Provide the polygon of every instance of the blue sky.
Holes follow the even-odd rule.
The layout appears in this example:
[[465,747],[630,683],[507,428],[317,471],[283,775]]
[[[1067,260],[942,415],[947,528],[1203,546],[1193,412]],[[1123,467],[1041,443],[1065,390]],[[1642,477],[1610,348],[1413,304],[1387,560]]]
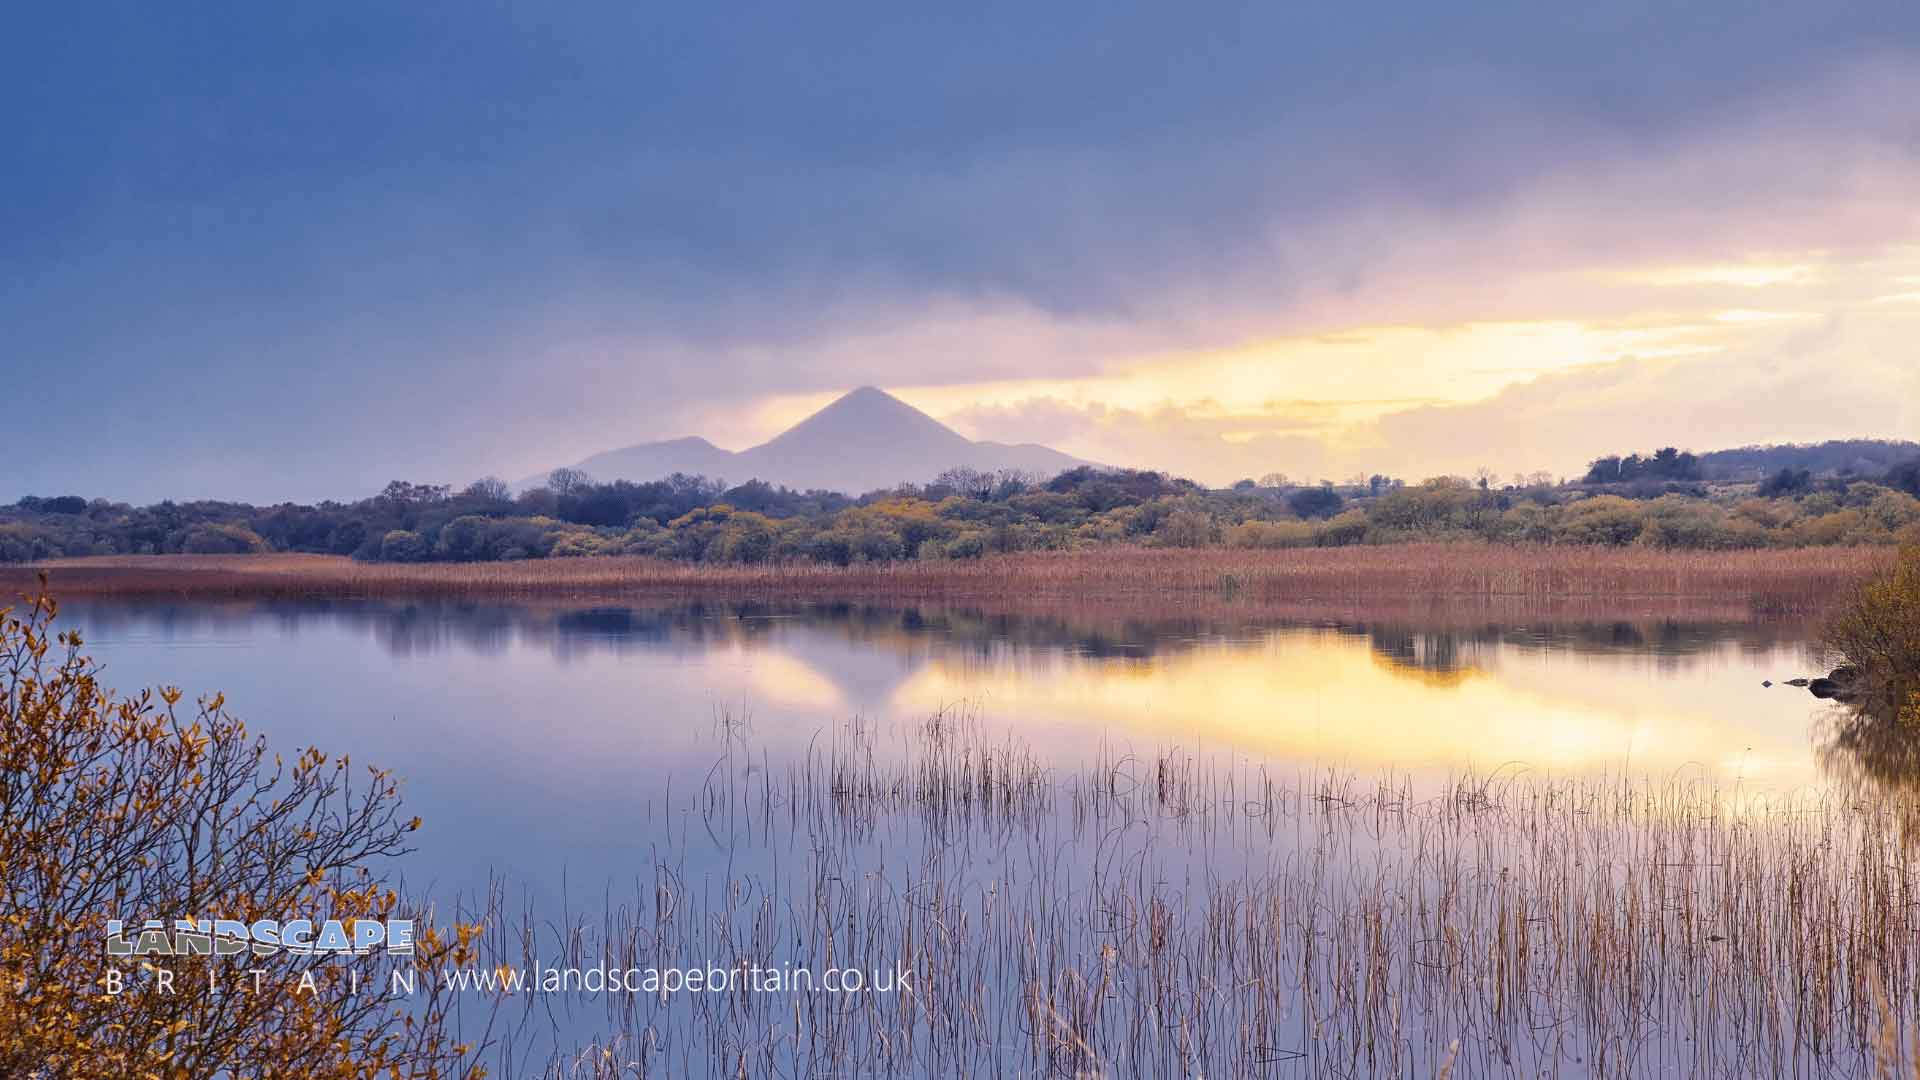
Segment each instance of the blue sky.
[[1920,9],[1910,3],[1756,5],[1682,4],[712,5],[609,4],[45,5],[16,13],[1,49],[0,344],[14,433],[0,496],[65,491],[120,497],[351,498],[397,477],[460,483],[486,473],[516,476],[639,440],[699,432],[735,448],[759,440],[849,386],[883,384],[975,436],[1049,441],[1087,457],[1169,467],[1221,482],[1238,475],[1567,469],[1591,454],[1653,441],[1699,445],[1849,435],[1920,435],[1920,109]]

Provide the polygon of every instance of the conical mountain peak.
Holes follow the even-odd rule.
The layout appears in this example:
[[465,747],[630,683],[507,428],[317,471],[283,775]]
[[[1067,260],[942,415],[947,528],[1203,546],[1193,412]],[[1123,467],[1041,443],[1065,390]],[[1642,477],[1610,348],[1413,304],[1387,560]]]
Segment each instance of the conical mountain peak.
[[777,448],[784,452],[811,450],[825,454],[938,450],[957,452],[971,445],[968,440],[925,413],[883,391],[869,386],[852,390],[767,443],[744,453],[749,454]]
[[982,469],[1015,468],[1049,475],[1085,462],[1043,447],[973,442],[922,411],[870,384],[851,390],[766,443],[733,454],[694,436],[594,456],[581,464],[595,479],[653,480],[674,471],[702,474],[734,483],[757,478],[801,489],[824,488],[856,494],[905,482],[924,483],[946,469],[962,466]]

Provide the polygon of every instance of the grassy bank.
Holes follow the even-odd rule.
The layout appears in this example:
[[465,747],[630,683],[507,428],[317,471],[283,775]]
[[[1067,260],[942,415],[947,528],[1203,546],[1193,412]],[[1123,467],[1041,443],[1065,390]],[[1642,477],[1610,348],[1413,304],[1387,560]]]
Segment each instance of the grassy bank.
[[1413,545],[1272,551],[1117,548],[1088,552],[1034,552],[963,561],[870,563],[841,568],[817,564],[698,565],[641,557],[607,557],[480,563],[382,564],[319,555],[131,556],[74,559],[0,570],[0,588],[12,594],[30,590],[43,569],[58,595],[212,599],[243,598],[457,596],[516,598],[736,597],[1024,602],[1069,599],[1321,606],[1455,603],[1500,606],[1568,605],[1649,610],[1675,605],[1767,613],[1813,612],[1890,563],[1894,553],[1880,547],[1710,552],[1603,547],[1419,544]]

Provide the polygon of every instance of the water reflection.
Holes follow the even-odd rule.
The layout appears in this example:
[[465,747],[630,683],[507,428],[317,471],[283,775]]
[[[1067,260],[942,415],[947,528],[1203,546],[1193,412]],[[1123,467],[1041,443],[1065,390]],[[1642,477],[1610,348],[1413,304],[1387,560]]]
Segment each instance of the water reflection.
[[[1668,774],[1689,769],[1734,782],[1782,789],[1820,782],[1822,761],[1808,734],[1834,711],[1798,692],[1760,684],[1814,669],[1804,624],[1671,621],[1513,624],[1397,620],[1301,623],[1095,609],[1018,615],[960,606],[693,604],[662,608],[439,602],[74,605],[67,610],[118,687],[176,683],[192,693],[223,688],[235,711],[283,745],[314,743],[396,768],[428,819],[472,822],[461,842],[472,859],[591,859],[590,853],[647,842],[649,807],[672,777],[702,776],[716,758],[715,718],[750,719],[756,753],[773,766],[852,716],[907,723],[960,702],[1053,760],[1077,764],[1103,741],[1141,747],[1178,746],[1296,765],[1430,773],[1503,767]],[[1863,739],[1840,739],[1847,755],[1868,756]],[[577,836],[555,837],[554,820],[570,821]]]
[[1817,729],[1817,752],[1828,773],[1857,789],[1878,794],[1890,792],[1905,794],[1920,792],[1920,726],[1900,702],[1879,694],[1865,694],[1836,703]]
[[[966,982],[948,996],[993,1018],[988,1037],[969,1040],[983,1074],[1026,1066],[1028,963],[1072,974],[1060,957],[1097,956],[1128,978],[1157,978],[1162,954],[1171,978],[1240,988],[1192,997],[1212,1031],[1266,1030],[1261,1047],[1376,1046],[1371,1027],[1319,1019],[1383,997],[1353,990],[1354,956],[1381,956],[1382,985],[1435,988],[1390,1005],[1409,1047],[1459,1047],[1460,987],[1508,984],[1438,972],[1434,963],[1507,965],[1508,928],[1547,925],[1524,912],[1581,912],[1578,921],[1540,932],[1550,993],[1495,994],[1515,1042],[1483,1038],[1468,1071],[1581,1076],[1592,1045],[1646,1047],[1667,1073],[1707,1052],[1737,1073],[1751,1062],[1750,1017],[1800,999],[1773,995],[1836,954],[1789,951],[1820,936],[1790,920],[1724,935],[1712,898],[1765,892],[1769,910],[1801,912],[1786,867],[1826,890],[1810,910],[1851,912],[1862,927],[1886,921],[1860,898],[1892,896],[1887,859],[1795,809],[1729,828],[1723,784],[1777,807],[1827,773],[1906,784],[1920,762],[1913,746],[1778,681],[1818,670],[1805,624],[1665,620],[1595,623],[1366,620],[1298,622],[1102,609],[1013,614],[956,606],[706,604],[665,607],[340,602],[69,607],[112,684],[225,688],[235,710],[283,746],[313,742],[394,768],[428,827],[407,865],[408,884],[442,900],[508,881],[561,951],[571,911],[655,910],[661,879],[674,883],[683,955],[704,961],[751,939],[767,953],[807,949],[822,924],[854,926],[890,956],[907,936],[947,947],[919,921],[934,901],[951,905]],[[960,701],[977,724],[1017,736],[1065,793],[1098,756],[1137,764],[1103,818],[1068,796],[954,829],[913,795],[883,811],[856,787],[867,739],[878,754],[910,753],[925,717]],[[1521,788],[1556,773],[1511,806],[1415,797],[1416,779],[1473,768]],[[633,996],[637,1029],[693,1041],[712,1033],[706,1005]],[[1261,941],[1294,950],[1253,980],[1212,918],[1268,915]],[[1563,1010],[1583,972],[1606,970],[1618,999],[1670,1003],[1659,1011]],[[561,1017],[563,1036],[604,1034],[609,1020],[597,1003]],[[1251,987],[1303,1011],[1235,1012]],[[1371,811],[1352,812],[1379,771],[1401,774]],[[1330,794],[1315,774],[1328,767],[1358,769],[1365,778]],[[1156,924],[1176,945],[1160,954],[1123,935]],[[1736,996],[1703,1012],[1688,990],[1723,984]],[[1150,994],[1093,993],[1101,1007],[1162,1000]],[[1588,812],[1618,794],[1646,818]],[[1675,786],[1614,784],[1616,773],[1687,780]],[[872,934],[874,912],[902,914],[891,939]],[[1640,790],[1693,793],[1650,812]],[[1572,1023],[1586,1023],[1578,1042],[1532,1037]],[[1382,935],[1376,954],[1339,934]],[[817,801],[773,800],[773,791],[814,791]],[[1447,936],[1422,928],[1461,911]],[[1152,754],[1177,746],[1172,773]],[[1645,963],[1636,941],[1668,949]],[[1053,937],[1036,947],[1033,914]]]
[[832,632],[848,640],[881,647],[937,637],[946,647],[988,650],[1009,646],[1063,650],[1090,658],[1146,658],[1220,641],[1253,640],[1275,631],[1310,628],[1363,638],[1382,656],[1427,672],[1449,672],[1471,667],[1490,649],[1506,646],[1642,655],[1676,665],[1731,644],[1755,654],[1802,646],[1809,636],[1808,624],[1794,621],[1739,622],[1660,619],[1603,622],[1529,623],[1394,619],[1309,622],[1130,613],[1064,608],[1055,614],[1004,613],[963,606],[894,607],[857,604],[689,603],[657,608],[452,601],[313,601],[69,603],[67,618],[83,620],[97,636],[216,640],[254,635],[264,627],[284,635],[321,622],[369,634],[395,656],[431,655],[448,649],[497,654],[518,642],[542,644],[560,655],[597,650],[624,652],[721,641],[764,642],[777,638],[786,623]]

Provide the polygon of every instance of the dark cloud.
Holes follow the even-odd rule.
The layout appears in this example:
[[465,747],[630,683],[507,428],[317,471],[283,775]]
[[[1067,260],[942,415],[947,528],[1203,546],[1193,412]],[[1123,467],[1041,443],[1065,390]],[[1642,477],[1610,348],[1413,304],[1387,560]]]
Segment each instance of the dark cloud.
[[[937,309],[1016,310],[1069,326],[1138,326],[1143,344],[1206,339],[1224,316],[1270,315],[1309,293],[1355,291],[1394,258],[1405,218],[1484,215],[1545,178],[1672,153],[1722,130],[1789,116],[1861,145],[1914,154],[1913,113],[1897,95],[1850,97],[1843,111],[1810,92],[1863,71],[1912,72],[1920,13],[1912,4],[1644,3],[1600,4],[973,4],[935,13],[916,5],[370,4],[41,5],[13,16],[0,55],[0,315],[7,383],[35,405],[16,409],[9,487],[129,496],[355,494],[396,473],[461,479],[488,468],[531,467],[580,430],[668,435],[679,410],[729,395],[807,391],[865,381],[923,384],[1090,365],[1089,353],[880,355],[833,347]],[[1734,186],[1794,195],[1806,162]],[[1728,192],[1725,176],[1702,176],[1688,192]],[[525,460],[498,461],[503,440],[528,447]]]

